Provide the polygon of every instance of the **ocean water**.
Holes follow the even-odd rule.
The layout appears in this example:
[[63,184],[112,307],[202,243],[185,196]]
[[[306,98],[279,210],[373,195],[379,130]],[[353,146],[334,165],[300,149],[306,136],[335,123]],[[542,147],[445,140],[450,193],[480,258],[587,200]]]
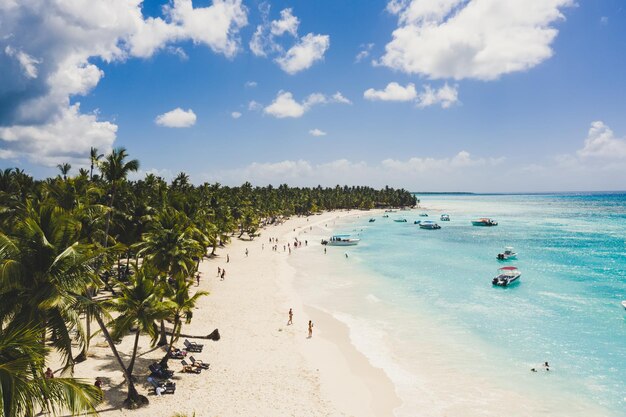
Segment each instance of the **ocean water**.
[[[306,302],[330,313],[349,326],[352,341],[374,364],[386,370],[404,404],[395,415],[502,416],[626,416],[626,312],[620,304],[626,297],[626,194],[560,194],[552,195],[418,195],[424,208],[390,213],[388,219],[364,213],[357,218],[328,225],[310,238],[311,243],[327,233],[350,233],[363,239],[358,246],[349,248],[329,247],[326,256],[318,245],[308,246],[309,256],[295,256],[290,260],[300,272],[295,281]],[[499,267],[507,265],[517,266],[523,273],[519,283],[507,288],[492,287],[491,280]],[[423,230],[413,223],[423,211],[443,227],[439,230]],[[494,217],[500,224],[495,227],[472,227],[470,220],[482,216]],[[495,258],[509,244],[518,251],[518,260],[503,262]],[[310,276],[308,264],[325,265],[320,276]],[[449,213],[451,222],[439,222],[440,213]],[[539,366],[546,360],[552,365],[549,373]],[[407,224],[392,221],[397,218],[407,218]],[[539,372],[529,372],[534,366]]]

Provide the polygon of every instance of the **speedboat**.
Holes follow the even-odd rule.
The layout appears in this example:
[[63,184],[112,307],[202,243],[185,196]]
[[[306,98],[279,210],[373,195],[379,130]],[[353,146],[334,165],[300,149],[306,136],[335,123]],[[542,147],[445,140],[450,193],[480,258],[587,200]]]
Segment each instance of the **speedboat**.
[[422,217],[428,217],[428,214],[426,213],[420,213],[419,216]]
[[350,237],[350,235],[333,235],[330,239],[326,240],[322,240],[322,245],[335,246],[353,246],[359,243],[360,239]]
[[432,230],[441,229],[441,225],[440,227],[436,222],[432,221],[422,221],[419,223],[419,227],[423,229],[427,229]]
[[510,246],[506,246],[508,247],[505,247],[504,252],[498,254],[497,257],[498,260],[505,260],[516,259],[518,253],[514,252],[514,248]]
[[401,219],[394,219],[394,222],[402,223],[406,223],[407,221],[407,220],[403,218]]
[[440,221],[450,221],[450,218],[448,214],[442,214],[440,217]]
[[374,218],[370,218],[369,220],[370,224],[371,222],[375,222],[376,219]]
[[479,218],[481,219],[473,220],[471,225],[476,226],[496,226],[499,224],[496,220],[488,218]]
[[493,285],[505,287],[510,285],[518,281],[521,276],[521,272],[516,267],[512,266],[503,267],[498,269],[498,275],[492,279],[492,283]]
[[621,302],[621,304],[626,310],[626,300],[625,300]]

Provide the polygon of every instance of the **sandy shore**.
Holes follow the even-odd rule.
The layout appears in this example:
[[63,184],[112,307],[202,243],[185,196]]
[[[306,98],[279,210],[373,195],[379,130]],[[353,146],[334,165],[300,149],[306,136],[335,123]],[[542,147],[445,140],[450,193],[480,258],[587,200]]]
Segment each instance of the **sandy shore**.
[[[163,356],[163,350],[150,348],[148,338],[143,336],[135,373],[140,393],[150,396],[150,406],[131,412],[120,407],[126,393],[123,378],[101,336],[94,337],[89,359],[75,367],[75,376],[93,380],[97,375],[104,380],[105,402],[100,408],[102,415],[149,417],[169,417],[178,412],[199,416],[391,416],[400,403],[392,383],[382,370],[374,367],[350,342],[348,328],[330,315],[302,303],[292,284],[296,272],[287,262],[288,256],[305,256],[296,249],[291,255],[281,247],[299,235],[301,240],[307,239],[303,231],[321,233],[320,227],[336,218],[353,215],[358,212],[334,212],[315,216],[290,219],[281,225],[267,227],[255,241],[245,241],[234,238],[228,246],[218,251],[218,257],[204,260],[200,266],[201,279],[199,288],[212,293],[200,300],[191,324],[183,326],[183,334],[206,335],[218,328],[222,337],[219,341],[192,339],[205,345],[203,352],[193,356],[211,364],[211,369],[198,375],[181,373],[179,361],[170,360],[170,368],[176,372],[173,379],[178,385],[175,395],[154,396],[146,381],[148,365]],[[126,361],[132,348],[132,336],[126,336],[118,348]],[[279,251],[271,251],[270,237],[279,238]],[[314,321],[313,338],[307,338],[307,324],[309,319]],[[227,269],[224,281],[217,277],[217,267]],[[294,325],[287,325],[289,307],[294,311]]]

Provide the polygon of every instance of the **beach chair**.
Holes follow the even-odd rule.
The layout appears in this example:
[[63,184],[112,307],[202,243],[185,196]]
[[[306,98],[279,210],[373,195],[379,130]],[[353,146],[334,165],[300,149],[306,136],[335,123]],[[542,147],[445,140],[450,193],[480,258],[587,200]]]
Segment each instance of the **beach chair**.
[[194,373],[198,374],[201,373],[202,368],[195,367],[191,365],[184,360],[182,360],[181,363],[183,365],[182,372],[187,373]]
[[158,395],[157,391],[157,387],[163,389],[161,393],[164,394],[174,394],[176,389],[176,385],[174,382],[168,381],[158,381],[153,378],[154,377],[148,376],[147,380],[153,387],[155,391],[155,395],[156,393]]
[[169,351],[169,358],[174,359],[184,359],[186,355],[186,351],[178,349],[174,350]]
[[151,372],[151,376],[156,377],[162,379],[167,379],[173,376],[173,371],[169,370],[162,369],[156,362],[150,365],[149,364],[149,369]]
[[188,352],[196,352],[201,353],[204,345],[196,343],[197,342],[191,342],[187,339],[185,339],[184,344]]
[[206,364],[201,360],[197,360],[192,356],[190,356],[190,358],[192,365],[202,369],[206,369],[208,370],[210,366],[210,364]]

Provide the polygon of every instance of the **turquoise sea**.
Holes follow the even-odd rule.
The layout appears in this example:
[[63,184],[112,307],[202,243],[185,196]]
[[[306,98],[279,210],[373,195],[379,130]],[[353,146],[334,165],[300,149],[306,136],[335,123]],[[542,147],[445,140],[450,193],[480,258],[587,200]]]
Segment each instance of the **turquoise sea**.
[[[404,403],[396,415],[501,415],[626,416],[626,312],[620,303],[626,299],[626,194],[577,194],[539,195],[419,195],[423,209],[390,213],[388,218],[363,212],[359,217],[327,225],[328,232],[358,234],[362,240],[358,246],[347,248],[330,247],[326,256],[314,244],[307,248],[314,256],[294,258],[293,263],[306,272],[306,263],[328,259],[324,277],[312,277],[301,271],[296,283],[306,302],[328,311],[350,327],[352,343],[389,375]],[[498,267],[513,264],[523,272],[519,283],[507,288],[492,287],[491,281]],[[423,230],[413,223],[423,211],[443,227],[439,230]],[[518,251],[518,260],[503,262],[495,258],[509,244]],[[500,224],[495,227],[472,227],[470,220],[483,216],[495,218]],[[548,373],[538,366],[546,360],[552,367]],[[438,221],[441,213],[449,213],[451,222]],[[398,218],[407,218],[407,224],[392,221]],[[537,373],[529,372],[532,367],[540,369]]]

